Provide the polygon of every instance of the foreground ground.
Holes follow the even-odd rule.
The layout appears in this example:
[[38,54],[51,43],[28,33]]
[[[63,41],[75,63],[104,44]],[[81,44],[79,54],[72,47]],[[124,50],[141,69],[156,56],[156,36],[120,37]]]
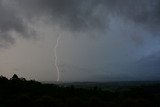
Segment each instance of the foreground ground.
[[[92,87],[87,86],[87,88],[74,85],[67,85],[69,86],[64,85],[44,84],[32,80],[28,81],[23,78],[18,78],[18,76],[14,75],[11,79],[7,79],[6,77],[1,76],[0,79],[0,107],[32,107],[30,106],[39,107],[91,107],[142,107],[160,107],[160,84],[158,83],[149,84],[133,85],[117,86],[116,88],[110,87],[109,86],[105,88],[106,87],[100,88],[102,87]],[[116,86],[116,84],[113,85]]]

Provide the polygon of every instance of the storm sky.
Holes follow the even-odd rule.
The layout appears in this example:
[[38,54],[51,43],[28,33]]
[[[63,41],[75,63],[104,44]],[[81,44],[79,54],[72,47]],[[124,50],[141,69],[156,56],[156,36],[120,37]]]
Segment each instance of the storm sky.
[[57,73],[54,64],[54,48],[58,35],[63,35],[59,41],[59,45],[57,49],[58,63],[60,71],[60,81],[117,81],[148,80],[159,80],[160,76],[160,0],[0,0],[0,74],[9,77],[16,73],[18,76],[41,81],[55,81],[57,78]]

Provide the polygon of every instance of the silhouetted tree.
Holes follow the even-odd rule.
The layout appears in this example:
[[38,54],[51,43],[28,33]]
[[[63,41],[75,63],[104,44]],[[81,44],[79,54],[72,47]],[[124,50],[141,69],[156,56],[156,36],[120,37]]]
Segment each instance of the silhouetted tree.
[[11,79],[12,80],[19,80],[19,78],[15,73]]
[[26,81],[26,79],[24,78],[20,78],[21,81]]
[[6,77],[2,76],[0,76],[0,83],[4,83],[8,81],[8,79]]
[[0,80],[9,80],[7,78],[1,75],[0,78]]

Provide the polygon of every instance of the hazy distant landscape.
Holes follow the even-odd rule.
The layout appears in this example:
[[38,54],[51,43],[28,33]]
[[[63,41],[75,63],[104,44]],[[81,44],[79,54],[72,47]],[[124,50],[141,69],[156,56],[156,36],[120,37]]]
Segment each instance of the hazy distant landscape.
[[135,87],[133,86],[149,85],[156,84],[160,84],[160,81],[116,81],[112,82],[62,82],[58,83],[54,82],[56,83],[52,82],[47,82],[51,84],[56,84],[64,86],[69,86],[73,85],[77,87],[95,87],[96,86],[101,88],[112,87],[123,87],[128,86],[133,87],[131,86]]

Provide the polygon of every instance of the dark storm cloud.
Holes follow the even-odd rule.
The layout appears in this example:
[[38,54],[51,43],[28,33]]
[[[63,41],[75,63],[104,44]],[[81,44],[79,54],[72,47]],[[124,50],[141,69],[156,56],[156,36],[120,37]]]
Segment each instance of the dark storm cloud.
[[67,25],[65,27],[67,26],[71,28],[71,30],[93,30],[102,30],[106,29],[107,25],[110,23],[106,21],[108,19],[108,15],[111,14],[116,17],[122,17],[126,18],[126,23],[128,19],[129,20],[134,22],[138,24],[143,24],[148,26],[146,27],[155,28],[159,27],[160,21],[159,22],[160,14],[160,1],[158,0],[19,0],[19,5],[21,5],[26,9],[32,12],[37,12],[33,14],[38,14],[36,13],[42,14],[43,12],[47,12],[53,16],[53,20],[56,20],[56,18],[60,19],[60,21],[64,20],[65,21]]
[[30,37],[28,30],[29,32],[29,30],[27,26],[27,24],[26,26],[23,20],[17,13],[17,12],[11,9],[9,9],[11,8],[6,6],[8,5],[5,5],[3,0],[0,0],[0,47],[5,47],[9,45],[14,43],[15,41],[15,40],[10,32],[13,31],[14,31],[22,36],[26,38]]
[[[1,13],[0,21],[1,39],[7,42],[11,42],[12,43],[14,42],[11,35],[9,36],[8,32],[11,31],[15,31],[20,34],[24,37],[31,37],[32,35],[28,33],[29,28],[28,28],[26,23],[24,23],[23,19],[31,19],[35,18],[37,19],[32,21],[37,21],[39,17],[51,17],[51,21],[52,20],[61,26],[62,29],[68,29],[72,32],[95,32],[100,35],[101,33],[106,32],[109,28],[109,24],[113,17],[119,18],[123,18],[126,22],[130,21],[134,23],[138,26],[142,26],[143,27],[151,30],[152,31],[158,31],[160,26],[160,20],[159,22],[160,16],[160,1],[158,0],[15,0],[11,1],[17,3],[18,10],[11,8],[7,7],[7,5],[4,5],[5,0],[1,0],[0,3],[0,15]],[[9,38],[10,39],[6,39],[5,35],[6,35],[8,34],[7,38]],[[7,0],[6,0],[8,2],[12,2]]]
[[25,0],[19,0],[18,4],[22,7],[25,7],[25,11],[26,9],[29,16],[34,16],[46,15],[50,16],[51,14],[53,22],[54,21],[59,21],[59,23],[62,23],[61,27],[65,29],[69,27],[72,32],[77,31],[82,31],[94,29],[95,30],[100,30],[100,29],[104,30],[105,27],[106,29],[106,24],[104,21],[106,17],[106,11],[102,9],[101,8],[101,12],[104,14],[96,13],[95,14],[96,9],[100,9],[98,4],[95,3],[95,1],[85,0],[46,0],[29,0],[23,1]]

